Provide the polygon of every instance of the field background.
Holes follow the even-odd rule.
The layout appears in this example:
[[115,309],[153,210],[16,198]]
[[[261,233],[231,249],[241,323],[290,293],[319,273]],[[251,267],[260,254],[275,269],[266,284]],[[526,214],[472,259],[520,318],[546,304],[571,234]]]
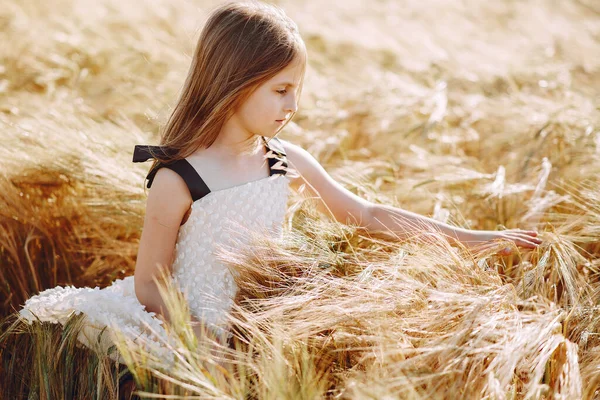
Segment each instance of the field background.
[[[309,65],[298,115],[280,136],[309,150],[336,180],[370,201],[398,206],[459,226],[476,229],[537,228],[545,242],[537,251],[502,259],[492,253],[456,254],[444,247],[368,239],[351,228],[344,233],[294,193],[286,226],[304,234],[314,253],[274,252],[273,264],[295,262],[308,272],[287,280],[285,296],[266,299],[265,308],[282,317],[270,322],[287,345],[259,351],[244,387],[224,379],[202,386],[207,375],[179,376],[205,397],[256,398],[550,398],[598,398],[600,354],[598,305],[600,285],[600,4],[592,0],[477,1],[473,0],[335,1],[276,1],[299,26],[309,52]],[[0,316],[8,317],[30,296],[55,285],[102,286],[133,273],[145,202],[144,179],[148,166],[130,163],[134,144],[155,144],[186,75],[197,37],[208,12],[220,2],[168,0],[3,0],[0,15]],[[14,366],[15,354],[4,337],[2,377],[26,374],[34,383],[26,389],[12,379],[3,390],[34,391],[44,398],[66,393],[58,380],[77,375],[66,360],[59,375],[43,367],[44,354],[22,351],[36,363]],[[85,391],[107,397],[97,369],[92,368]],[[316,259],[336,266],[332,273],[322,276],[309,268]],[[308,292],[317,278],[324,290]],[[22,368],[36,365],[31,375]]]

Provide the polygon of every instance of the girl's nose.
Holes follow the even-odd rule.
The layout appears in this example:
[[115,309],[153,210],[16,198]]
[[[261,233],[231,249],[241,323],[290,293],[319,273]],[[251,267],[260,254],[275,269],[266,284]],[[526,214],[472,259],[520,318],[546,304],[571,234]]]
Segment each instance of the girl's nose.
[[295,113],[297,110],[297,103],[295,97],[292,97],[292,99],[288,101],[287,105],[286,103],[285,111],[291,113]]

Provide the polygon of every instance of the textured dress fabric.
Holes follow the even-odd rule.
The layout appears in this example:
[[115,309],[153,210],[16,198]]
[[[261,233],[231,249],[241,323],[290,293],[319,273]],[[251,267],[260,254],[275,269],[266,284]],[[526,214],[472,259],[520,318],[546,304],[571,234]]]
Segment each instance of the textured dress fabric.
[[[220,248],[233,249],[248,243],[250,237],[248,230],[256,231],[273,236],[281,236],[289,191],[289,177],[272,169],[271,176],[225,189],[206,193],[192,203],[191,211],[185,223],[180,227],[176,243],[172,273],[173,281],[186,298],[191,314],[219,334],[228,335],[226,314],[232,306],[237,290],[231,271],[218,257]],[[83,345],[105,351],[115,342],[112,333],[116,327],[127,338],[140,343],[159,357],[169,357],[168,343],[173,344],[155,313],[146,311],[135,295],[133,275],[122,279],[118,279],[106,288],[78,288],[71,286],[51,288],[29,298],[19,313],[21,318],[30,323],[36,320],[64,325],[72,315],[84,313],[85,317],[84,326],[78,338]],[[113,359],[123,362],[119,354],[111,353]],[[269,162],[272,168],[277,164]],[[98,336],[105,331],[107,335]]]
[[191,213],[187,221],[180,229],[176,246],[176,254],[173,266],[175,281],[180,289],[186,296],[192,314],[218,330],[228,322],[224,319],[225,311],[229,310],[237,291],[231,272],[218,258],[220,247],[230,249],[246,244],[249,237],[243,233],[249,225],[254,229],[273,236],[280,236],[287,202],[288,190],[288,178],[283,175],[273,175],[267,178],[211,193],[193,203]]

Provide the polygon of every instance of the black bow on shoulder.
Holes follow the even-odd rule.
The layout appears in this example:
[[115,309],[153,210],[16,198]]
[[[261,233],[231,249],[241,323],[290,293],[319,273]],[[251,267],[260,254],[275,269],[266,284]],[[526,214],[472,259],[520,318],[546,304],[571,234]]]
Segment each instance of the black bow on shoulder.
[[[165,158],[169,159],[176,154],[172,149],[163,146],[143,145],[135,145],[133,155],[133,162],[136,163],[144,162],[150,159],[156,159],[155,157]],[[153,167],[155,168],[151,168],[146,177],[147,183],[147,188],[151,187],[155,175],[161,167],[170,164],[170,162],[160,162]]]
[[172,157],[175,153],[173,150],[163,146],[143,145],[135,145],[133,155],[133,162],[136,163],[140,162],[144,162],[150,159],[154,159],[155,155],[160,157],[167,158]]

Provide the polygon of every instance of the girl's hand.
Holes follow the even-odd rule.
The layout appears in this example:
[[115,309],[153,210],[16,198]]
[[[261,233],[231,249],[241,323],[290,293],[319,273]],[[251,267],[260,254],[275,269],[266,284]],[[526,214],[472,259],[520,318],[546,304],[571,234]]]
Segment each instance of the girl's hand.
[[[492,245],[494,241],[505,240],[512,241],[516,246],[531,249],[535,248],[542,243],[542,240],[538,238],[538,231],[527,231],[519,229],[510,229],[512,230],[496,231],[470,231],[467,240],[461,242],[469,248],[480,247],[483,245]],[[509,255],[513,252],[511,247],[508,247],[499,252],[500,255]]]

